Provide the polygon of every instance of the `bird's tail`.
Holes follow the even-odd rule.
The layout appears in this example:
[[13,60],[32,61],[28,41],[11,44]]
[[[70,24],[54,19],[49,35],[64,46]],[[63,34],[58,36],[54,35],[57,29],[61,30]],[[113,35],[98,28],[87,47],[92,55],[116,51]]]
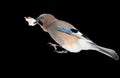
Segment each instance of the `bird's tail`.
[[96,45],[95,44],[95,48],[97,48],[97,52],[98,51],[112,58],[116,60],[119,60],[119,56],[118,55],[114,50],[106,48]]

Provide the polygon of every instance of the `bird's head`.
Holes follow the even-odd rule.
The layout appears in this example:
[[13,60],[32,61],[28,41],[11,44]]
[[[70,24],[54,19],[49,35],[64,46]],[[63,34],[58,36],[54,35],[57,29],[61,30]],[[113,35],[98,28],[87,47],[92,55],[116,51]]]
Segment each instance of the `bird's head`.
[[46,26],[50,24],[55,20],[57,19],[52,15],[50,14],[41,14],[37,19],[38,23],[40,21],[44,27],[45,26]]

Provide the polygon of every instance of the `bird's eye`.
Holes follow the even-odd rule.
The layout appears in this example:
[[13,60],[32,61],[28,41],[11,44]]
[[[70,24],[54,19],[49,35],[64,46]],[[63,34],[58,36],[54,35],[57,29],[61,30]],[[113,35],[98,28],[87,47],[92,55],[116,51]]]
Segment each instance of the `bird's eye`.
[[39,16],[37,19],[37,21],[41,21],[45,18],[43,16]]
[[45,18],[42,16],[41,15],[40,20],[43,20]]

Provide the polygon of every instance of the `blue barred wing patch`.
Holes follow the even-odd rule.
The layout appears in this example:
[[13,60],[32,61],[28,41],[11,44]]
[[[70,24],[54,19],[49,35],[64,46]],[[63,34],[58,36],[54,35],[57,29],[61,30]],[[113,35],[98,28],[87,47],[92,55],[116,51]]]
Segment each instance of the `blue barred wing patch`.
[[66,33],[70,35],[74,32],[71,31],[71,29],[66,29],[58,26],[57,29],[58,30],[62,32]]

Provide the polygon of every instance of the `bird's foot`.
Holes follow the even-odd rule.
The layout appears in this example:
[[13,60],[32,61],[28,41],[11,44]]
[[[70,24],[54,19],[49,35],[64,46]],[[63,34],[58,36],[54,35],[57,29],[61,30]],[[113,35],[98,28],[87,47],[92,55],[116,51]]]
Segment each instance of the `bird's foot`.
[[57,46],[59,46],[59,45],[51,43],[52,42],[47,43],[50,44],[53,48],[54,46],[55,51],[57,51]]
[[69,51],[65,50],[59,51],[58,52],[57,47],[62,47],[60,45],[54,44],[50,42],[47,44],[50,44],[53,48],[54,46],[55,51],[54,49],[54,52],[59,53],[67,53]]

